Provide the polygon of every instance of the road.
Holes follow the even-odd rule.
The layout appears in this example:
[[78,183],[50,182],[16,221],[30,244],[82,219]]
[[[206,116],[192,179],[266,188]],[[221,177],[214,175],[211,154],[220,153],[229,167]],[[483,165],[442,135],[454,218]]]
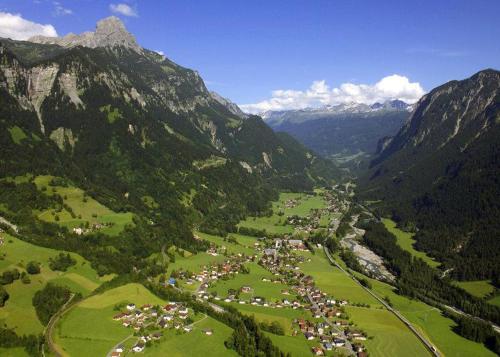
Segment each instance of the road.
[[347,275],[351,277],[356,283],[382,304],[385,308],[391,312],[409,328],[434,356],[438,357],[442,356],[440,354],[431,342],[417,330],[413,326],[401,313],[393,308],[384,300],[379,297],[370,289],[362,285],[357,279],[357,278],[344,269],[334,260],[329,251],[327,247],[323,246],[324,250],[330,262]]
[[[72,293],[69,298],[64,305],[60,308],[58,312],[52,316],[48,324],[45,329],[44,334],[46,340],[49,348],[53,353],[57,357],[61,357],[65,355],[65,353],[61,351],[59,347],[53,341],[52,337],[53,333],[53,329],[57,323],[60,317],[69,309],[69,305],[73,299],[75,295]],[[43,345],[42,350],[43,352]]]

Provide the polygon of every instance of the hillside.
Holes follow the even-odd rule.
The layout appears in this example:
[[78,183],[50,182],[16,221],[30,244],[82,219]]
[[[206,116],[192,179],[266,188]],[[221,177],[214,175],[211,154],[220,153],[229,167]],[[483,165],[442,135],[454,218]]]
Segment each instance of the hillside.
[[[249,213],[256,214],[270,210],[270,200],[276,198],[278,189],[312,190],[313,186],[327,184],[338,174],[336,168],[290,138],[277,135],[257,117],[246,118],[229,102],[209,92],[197,72],[180,66],[155,52],[140,47],[118,18],[112,17],[99,21],[96,31],[56,38],[37,37],[27,41],[0,40],[0,175],[1,179],[0,214],[20,227],[24,239],[36,244],[81,252],[102,273],[112,272],[123,273],[134,267],[120,262],[146,257],[163,246],[173,244],[195,251],[203,244],[193,239],[191,231],[194,226],[207,231],[222,233],[233,230],[240,219]],[[92,227],[84,240],[73,229]],[[104,242],[103,235],[112,237]],[[54,236],[66,238],[57,241]]]
[[418,232],[415,236],[417,248],[426,251],[444,263],[444,268],[451,268],[451,275],[459,279],[491,279],[498,284],[500,273],[500,245],[498,239],[500,228],[498,218],[500,214],[499,196],[500,110],[500,72],[493,70],[484,70],[465,80],[449,82],[433,90],[420,100],[410,119],[396,135],[385,143],[385,147],[373,161],[369,172],[360,182],[359,196],[364,199],[380,202],[377,206],[381,214],[392,215],[401,227]]

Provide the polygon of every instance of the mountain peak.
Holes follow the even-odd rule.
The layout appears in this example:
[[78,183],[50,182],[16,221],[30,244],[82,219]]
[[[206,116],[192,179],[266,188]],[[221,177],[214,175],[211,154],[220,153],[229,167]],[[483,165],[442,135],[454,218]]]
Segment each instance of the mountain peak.
[[143,49],[138,45],[134,36],[126,30],[125,26],[119,18],[114,16],[111,16],[98,21],[95,32],[85,32],[79,35],[70,33],[63,37],[55,37],[37,36],[31,37],[28,41],[36,43],[49,44],[55,44],[64,47],[71,47],[80,46],[92,48],[101,47],[114,47],[119,46],[131,49],[139,53],[143,53]]

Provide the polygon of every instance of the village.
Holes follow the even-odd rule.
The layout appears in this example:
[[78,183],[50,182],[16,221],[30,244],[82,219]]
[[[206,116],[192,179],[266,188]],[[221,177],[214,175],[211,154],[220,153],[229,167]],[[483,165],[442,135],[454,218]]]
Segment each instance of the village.
[[[129,303],[125,305],[124,310],[114,316],[113,320],[121,323],[124,328],[132,329],[137,339],[134,345],[130,348],[130,352],[138,353],[142,352],[153,343],[158,341],[164,336],[162,331],[175,330],[179,333],[189,333],[193,331],[193,311],[182,304],[174,302],[171,302],[163,306],[147,304],[138,307],[133,303]],[[109,355],[113,357],[118,357],[127,352],[123,344],[118,344]],[[203,333],[209,337],[213,334],[213,329],[203,329]],[[118,306],[117,308],[124,309]]]

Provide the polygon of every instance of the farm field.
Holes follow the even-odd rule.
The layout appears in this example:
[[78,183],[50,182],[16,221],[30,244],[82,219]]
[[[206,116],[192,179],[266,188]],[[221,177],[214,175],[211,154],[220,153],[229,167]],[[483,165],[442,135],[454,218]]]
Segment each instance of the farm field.
[[484,280],[480,281],[458,281],[454,283],[471,294],[471,295],[482,298],[494,291],[494,286],[490,284],[490,281]]
[[[297,193],[281,193],[278,201],[272,203],[273,209],[273,215],[269,217],[249,217],[237,225],[240,227],[247,227],[261,230],[265,229],[267,232],[277,234],[291,234],[294,230],[293,226],[289,225],[283,225],[284,219],[288,216],[295,215],[304,216],[308,215],[310,210],[314,208],[322,208],[326,206],[322,196],[318,195],[316,196]],[[285,208],[285,202],[292,199],[299,200],[297,206],[290,208]],[[283,212],[283,216],[278,215],[279,211]]]
[[[34,182],[39,189],[46,188],[45,194],[49,195],[58,194],[63,198],[64,203],[70,207],[74,213],[74,217],[65,209],[58,213],[52,209],[44,211],[38,213],[38,218],[50,222],[56,222],[61,225],[71,229],[87,223],[90,225],[100,223],[100,224],[111,223],[111,226],[106,226],[98,231],[112,236],[118,235],[128,224],[132,224],[133,213],[116,213],[98,202],[89,196],[86,196],[83,190],[72,186],[65,187],[61,186],[50,186],[49,184],[54,177],[52,176],[36,176]],[[56,214],[60,221],[56,221]]]
[[41,262],[41,274],[30,275],[31,284],[23,284],[19,279],[11,284],[4,286],[10,296],[4,307],[0,309],[0,321],[15,329],[19,334],[39,334],[43,328],[36,315],[32,302],[32,298],[36,291],[40,290],[48,281],[61,285],[67,285],[72,291],[87,295],[105,281],[109,280],[111,276],[100,277],[91,267],[89,262],[77,254],[70,253],[77,263],[65,272],[53,271],[49,268],[49,259],[55,257],[60,251],[33,245],[3,233],[6,242],[0,247],[0,254],[4,257],[0,262],[0,272],[15,268],[23,272],[26,264],[31,261]]
[[314,255],[309,252],[301,252],[307,259],[311,259],[311,262],[306,261],[301,266],[301,270],[307,275],[313,276],[316,284],[319,288],[330,294],[337,299],[346,300],[352,303],[357,303],[368,304],[373,307],[381,306],[381,304],[344,273],[330,264],[322,249],[317,249]]
[[388,297],[396,310],[397,310],[413,324],[423,335],[427,336],[440,352],[447,356],[494,356],[493,352],[485,348],[484,345],[466,339],[453,332],[452,329],[455,325],[454,321],[448,318],[443,316],[439,310],[420,301],[416,300],[412,300],[406,297],[396,294],[393,287],[389,285],[366,277],[358,273],[354,275],[368,279],[372,285],[372,290],[380,297]]
[[233,237],[236,239],[237,243],[230,242],[219,236],[212,235],[205,233],[199,232],[195,232],[195,234],[203,239],[213,243],[218,246],[225,246],[229,253],[240,253],[248,255],[253,255],[255,252],[254,248],[253,243],[257,242],[256,238],[246,236],[237,234],[229,234],[229,237]]
[[317,341],[307,341],[302,335],[294,336],[287,336],[289,335],[281,336],[269,333],[265,334],[270,337],[274,344],[279,347],[282,351],[286,353],[290,353],[292,357],[298,357],[307,356],[311,355],[311,347],[318,345]]
[[394,315],[389,311],[385,309],[378,309],[348,306],[346,309],[352,320],[359,323],[358,325],[371,336],[374,336],[373,339],[368,339],[365,343],[371,356],[399,356],[403,355],[416,356],[430,356],[430,354],[424,346],[406,326]]
[[128,284],[117,288],[109,290],[101,294],[93,296],[80,302],[63,316],[56,327],[54,339],[56,344],[65,352],[70,356],[104,356],[116,344],[128,336],[132,334],[131,330],[124,327],[112,319],[116,312],[113,307],[117,304],[132,302],[137,305],[150,304],[164,304],[165,302],[151,293],[143,286],[139,284]]
[[[187,356],[199,356],[210,357],[229,356],[239,356],[235,351],[227,349],[223,342],[228,339],[232,333],[232,329],[210,317],[207,317],[194,324],[192,332],[179,335],[172,331],[168,331],[160,343],[156,344],[149,348],[146,348],[143,354],[147,356],[161,357],[166,356],[178,357]],[[205,335],[202,331],[204,329],[213,329],[213,335],[209,336]]]
[[219,297],[227,297],[229,288],[238,291],[243,286],[249,286],[253,289],[251,293],[244,294],[240,294],[240,299],[246,300],[253,296],[263,297],[268,301],[276,302],[288,297],[285,295],[281,294],[281,290],[285,289],[289,289],[289,287],[283,284],[261,281],[265,277],[269,279],[273,277],[273,275],[262,267],[256,263],[248,263],[244,265],[249,269],[250,273],[248,274],[238,274],[232,279],[218,281],[214,286],[209,289],[210,292],[216,292]]
[[437,267],[441,264],[436,261],[425,253],[417,250],[413,246],[415,241],[413,238],[413,234],[403,231],[397,228],[395,222],[387,218],[383,218],[382,221],[389,232],[395,235],[397,239],[397,243],[401,246],[400,247],[407,251],[414,256],[423,260],[432,267]]
[[[307,318],[312,321],[320,321],[320,320],[312,318],[310,312],[302,310],[295,310],[288,308],[274,308],[250,305],[246,304],[244,305],[233,303],[225,305],[237,308],[242,313],[253,317],[259,322],[269,322],[278,321],[285,329],[285,334],[291,336],[292,330],[292,320],[296,318]],[[304,338],[302,342],[307,342]],[[301,333],[299,337],[303,337]]]

